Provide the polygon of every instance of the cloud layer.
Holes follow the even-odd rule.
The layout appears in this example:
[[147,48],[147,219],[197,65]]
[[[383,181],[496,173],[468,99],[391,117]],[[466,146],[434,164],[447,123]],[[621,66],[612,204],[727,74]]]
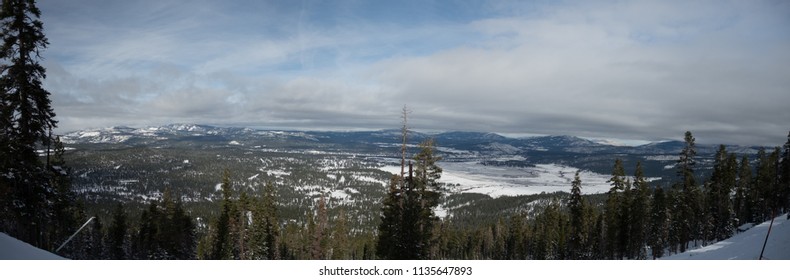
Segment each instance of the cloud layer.
[[39,4],[51,46],[44,54],[48,75],[45,85],[52,96],[62,131],[113,125],[148,125],[182,122],[302,129],[374,129],[398,127],[400,108],[406,103],[412,110],[413,128],[431,130],[472,130],[508,133],[567,134],[590,137],[650,140],[680,138],[685,130],[693,131],[699,142],[768,145],[783,144],[790,121],[790,3],[773,1],[725,2],[647,1],[543,4],[538,2],[458,3],[406,2],[387,8],[378,3],[296,1],[233,3],[205,2],[109,3],[105,1],[45,1]]

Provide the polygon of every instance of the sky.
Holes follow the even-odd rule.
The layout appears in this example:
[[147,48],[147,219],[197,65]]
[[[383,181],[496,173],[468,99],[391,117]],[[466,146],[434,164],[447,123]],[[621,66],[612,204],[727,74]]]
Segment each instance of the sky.
[[47,76],[43,86],[50,92],[61,133],[82,129],[125,125],[134,127],[180,123],[304,130],[355,130],[398,129],[403,106],[410,108],[409,126],[415,130],[496,132],[511,135],[573,135],[582,137],[650,141],[681,139],[685,131],[692,131],[698,142],[774,146],[785,143],[790,125],[790,1],[314,1],[162,1],[40,0],[41,18],[50,45],[42,54]]

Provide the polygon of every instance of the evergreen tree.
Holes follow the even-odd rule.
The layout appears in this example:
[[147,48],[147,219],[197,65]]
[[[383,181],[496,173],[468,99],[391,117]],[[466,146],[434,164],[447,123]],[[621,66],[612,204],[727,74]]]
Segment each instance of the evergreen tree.
[[508,230],[509,230],[506,242],[506,249],[508,256],[507,258],[513,260],[525,259],[527,254],[526,249],[526,244],[527,236],[524,220],[522,216],[516,215],[512,215],[510,219],[508,226]]
[[621,258],[620,242],[623,237],[620,236],[622,224],[620,219],[621,217],[620,212],[622,200],[621,193],[626,189],[625,172],[622,164],[622,160],[618,158],[615,162],[611,177],[608,181],[612,186],[608,192],[605,207],[605,228],[604,230],[606,238],[604,240],[605,259],[610,259]]
[[753,218],[754,218],[753,210],[755,209],[756,197],[752,187],[752,171],[749,162],[748,156],[743,156],[738,168],[738,177],[736,183],[736,187],[735,196],[733,202],[739,225],[745,223],[754,222]]
[[52,211],[53,209],[52,218],[53,222],[49,224],[48,230],[52,246],[56,246],[66,240],[77,229],[79,221],[74,219],[75,204],[76,198],[72,190],[71,173],[71,169],[66,166],[64,155],[65,149],[58,136],[53,141],[54,151],[48,165],[50,173],[50,182],[53,192]]
[[[784,152],[781,157],[779,176],[780,176],[780,186],[781,190],[780,201],[784,210],[783,212],[790,212],[790,132],[788,132],[788,139],[784,146]],[[787,217],[790,218],[790,215]]]
[[756,175],[754,179],[754,191],[757,198],[755,210],[756,217],[755,222],[762,222],[770,219],[774,209],[777,204],[777,191],[778,187],[777,180],[777,164],[779,156],[778,148],[769,155],[764,148],[760,148],[757,155],[758,161],[756,168]]
[[51,175],[47,166],[40,161],[36,150],[38,145],[50,146],[50,138],[48,134],[57,124],[49,97],[50,93],[42,87],[42,81],[45,77],[45,69],[38,63],[41,59],[40,53],[47,47],[48,41],[43,32],[43,23],[39,20],[41,13],[32,0],[4,0],[0,12],[0,33],[2,37],[2,44],[0,48],[0,170],[4,171],[0,179],[0,220],[0,230],[35,246],[50,249],[60,238],[61,233],[54,237],[49,232],[54,219],[53,215],[57,210],[53,208],[57,193],[50,181]]
[[565,246],[567,239],[567,228],[568,218],[561,210],[559,204],[555,202],[551,202],[546,208],[535,217],[534,228],[534,237],[532,242],[533,254],[533,258],[538,259],[555,260],[564,258]]
[[127,251],[128,253],[127,244],[127,233],[128,229],[127,220],[127,216],[121,203],[118,203],[113,211],[111,224],[108,229],[108,239],[106,243],[109,248],[109,258],[116,260],[123,260],[128,258]]
[[274,260],[280,258],[278,247],[280,243],[280,226],[277,205],[277,195],[273,183],[267,183],[264,188],[264,193],[262,199],[261,207],[259,210],[262,222],[258,224],[263,226],[263,235],[261,239],[263,240],[263,246],[262,257],[265,259]]
[[689,242],[695,239],[699,235],[701,220],[696,216],[703,212],[699,208],[699,204],[700,200],[693,169],[696,163],[694,159],[696,155],[695,143],[695,139],[688,130],[684,136],[685,146],[681,152],[679,160],[677,162],[677,173],[681,180],[679,185],[680,189],[675,195],[675,199],[673,215],[674,223],[673,231],[677,235],[678,240],[679,252],[685,252]]
[[670,217],[668,211],[667,198],[663,189],[661,188],[656,188],[653,193],[651,209],[650,213],[651,217],[649,229],[649,238],[648,242],[651,249],[653,259],[661,258],[664,254],[664,250],[667,246],[669,241],[669,227]]
[[409,175],[406,179],[396,175],[392,177],[387,195],[383,201],[381,221],[379,225],[379,237],[376,247],[376,252],[381,259],[429,259],[432,248],[436,241],[433,235],[434,227],[437,219],[433,211],[439,200],[438,182],[436,182],[440,176],[441,169],[434,165],[436,159],[433,155],[432,141],[421,144],[422,150],[415,158],[418,165],[417,177],[414,176],[413,167],[409,164]]
[[223,198],[220,216],[216,223],[215,227],[216,235],[213,239],[212,249],[210,258],[218,260],[223,259],[232,259],[232,247],[229,230],[231,222],[230,220],[233,213],[234,207],[232,197],[232,187],[230,181],[230,170],[224,169],[221,187]]
[[347,220],[345,210],[341,208],[335,220],[331,237],[332,243],[332,251],[331,258],[337,260],[346,260],[350,259],[350,254],[348,230]]
[[629,236],[627,248],[627,257],[630,259],[645,259],[647,255],[645,248],[647,238],[648,220],[650,205],[650,190],[643,173],[641,162],[637,162],[633,184],[634,188],[631,192],[632,199],[630,200],[628,214],[628,220]]
[[579,175],[579,171],[577,171],[572,182],[571,195],[567,205],[570,213],[570,237],[568,251],[569,259],[588,259],[590,256],[588,246],[588,228],[589,228],[585,201],[581,194],[581,181]]
[[323,260],[327,258],[330,231],[328,223],[328,216],[325,198],[323,194],[321,195],[316,213],[316,218],[315,229],[313,233],[311,245],[311,259],[318,260]]

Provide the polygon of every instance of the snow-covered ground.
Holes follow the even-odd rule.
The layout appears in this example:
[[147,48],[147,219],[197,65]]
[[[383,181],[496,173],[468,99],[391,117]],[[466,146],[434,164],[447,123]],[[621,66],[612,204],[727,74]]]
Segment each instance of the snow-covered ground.
[[33,246],[0,232],[0,260],[64,260],[65,258]]
[[[758,260],[764,243],[769,228],[770,220],[751,228],[728,239],[706,246],[663,258],[669,260]],[[763,255],[763,259],[774,260],[790,260],[790,221],[787,220],[787,214],[775,218]]]
[[[447,184],[451,192],[470,193],[479,193],[488,195],[492,197],[526,195],[564,191],[569,192],[577,168],[555,164],[539,164],[534,167],[515,167],[487,166],[472,161],[468,162],[443,162],[439,164],[443,171],[440,181]],[[587,194],[602,193],[608,191],[611,186],[607,181],[611,176],[582,170],[579,175],[582,182],[582,193]],[[395,174],[400,173],[400,166],[384,165],[381,170]]]

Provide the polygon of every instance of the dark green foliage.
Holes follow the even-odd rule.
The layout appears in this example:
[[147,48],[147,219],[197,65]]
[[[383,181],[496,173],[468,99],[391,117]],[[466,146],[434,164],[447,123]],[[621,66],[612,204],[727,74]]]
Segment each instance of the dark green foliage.
[[167,190],[163,195],[160,206],[157,202],[152,202],[147,209],[143,211],[140,217],[139,229],[132,236],[132,256],[137,259],[163,259],[167,260],[182,259],[195,259],[195,226],[191,218],[183,209],[180,199],[175,197]]
[[433,141],[428,141],[421,144],[421,152],[414,157],[417,164],[417,171],[415,176],[410,162],[408,177],[392,176],[389,191],[383,202],[381,221],[379,228],[379,238],[375,249],[380,259],[429,259],[435,242],[433,231],[437,219],[433,211],[438,204],[440,196],[439,186],[437,181],[441,175],[441,169],[434,163],[439,159],[433,156]]
[[651,208],[650,214],[651,216],[649,228],[648,243],[651,250],[653,259],[661,258],[663,256],[665,248],[669,247],[669,238],[670,234],[669,230],[670,226],[670,217],[668,205],[668,199],[663,188],[656,188],[653,192]]
[[253,221],[252,230],[253,232],[252,237],[253,259],[279,259],[278,247],[280,236],[280,231],[275,190],[273,184],[267,183],[264,188],[263,196],[260,202],[256,203],[252,215]]
[[738,224],[742,224],[752,222],[754,221],[754,213],[758,194],[753,189],[752,170],[749,164],[749,159],[747,156],[743,156],[738,168],[738,177],[736,183],[735,195],[733,201],[734,209],[738,220]]
[[226,169],[223,174],[221,189],[223,196],[220,215],[214,227],[216,234],[213,239],[211,252],[209,258],[217,260],[232,258],[232,246],[229,231],[231,223],[231,217],[235,212],[235,206],[232,200],[232,191],[230,181],[230,172]]
[[35,246],[51,250],[69,234],[75,224],[69,220],[72,200],[63,164],[54,166],[47,162],[41,162],[36,151],[41,146],[51,148],[51,130],[56,127],[55,113],[51,107],[50,93],[42,88],[42,81],[45,77],[45,69],[38,63],[41,59],[40,54],[47,46],[48,42],[43,32],[43,23],[39,20],[41,13],[32,0],[4,0],[0,12],[0,39],[3,43],[0,47],[0,171],[0,230]]
[[127,235],[128,231],[127,216],[122,204],[119,202],[113,212],[113,218],[108,230],[108,234],[106,244],[108,247],[110,259],[121,260],[128,258],[128,240]]
[[650,200],[650,191],[647,181],[646,183],[641,163],[637,161],[637,164],[634,176],[633,188],[630,193],[631,198],[628,205],[628,220],[629,236],[626,248],[626,257],[630,259],[646,259],[647,253],[644,249],[646,245],[649,218]]
[[616,158],[612,173],[612,177],[608,181],[612,186],[608,192],[605,206],[604,219],[605,224],[604,254],[607,259],[622,258],[622,253],[624,249],[622,246],[626,239],[621,235],[625,232],[622,217],[622,207],[625,199],[622,194],[627,187],[622,161]]
[[581,181],[579,177],[579,171],[577,171],[572,184],[570,200],[568,200],[567,207],[570,213],[570,235],[568,243],[568,257],[572,259],[587,259],[591,258],[591,248],[589,239],[591,227],[591,219],[587,210],[588,206],[581,194]]
[[721,145],[714,159],[714,170],[707,185],[706,196],[707,211],[709,218],[704,220],[709,228],[706,235],[706,240],[722,240],[730,237],[734,231],[734,219],[735,215],[733,209],[731,197],[732,188],[736,185],[737,175],[737,162],[735,156],[728,155],[725,146]]
[[784,151],[782,155],[780,160],[779,183],[780,192],[779,203],[784,212],[790,212],[790,132],[788,132],[788,139],[784,146]]
[[685,252],[689,242],[694,240],[700,233],[700,224],[701,220],[697,216],[706,212],[700,210],[700,200],[698,187],[696,184],[693,167],[695,166],[696,162],[694,158],[696,155],[695,144],[695,140],[691,133],[687,131],[684,138],[685,142],[685,146],[681,152],[679,160],[677,162],[677,173],[681,181],[673,186],[673,193],[672,216],[673,220],[671,229],[676,235],[673,246],[677,246],[677,250],[681,252]]
[[562,259],[566,259],[566,251],[565,247],[568,240],[569,221],[566,213],[562,211],[558,203],[550,203],[541,213],[536,216],[533,228],[533,237],[531,247],[532,257],[535,259],[544,259],[549,260]]

